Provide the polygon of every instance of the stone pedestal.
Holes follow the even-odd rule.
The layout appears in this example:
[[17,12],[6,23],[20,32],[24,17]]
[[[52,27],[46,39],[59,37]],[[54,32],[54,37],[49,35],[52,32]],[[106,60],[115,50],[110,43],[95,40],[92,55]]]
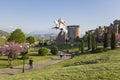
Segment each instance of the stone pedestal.
[[64,31],[60,31],[55,41],[55,44],[64,44],[65,42],[65,32]]

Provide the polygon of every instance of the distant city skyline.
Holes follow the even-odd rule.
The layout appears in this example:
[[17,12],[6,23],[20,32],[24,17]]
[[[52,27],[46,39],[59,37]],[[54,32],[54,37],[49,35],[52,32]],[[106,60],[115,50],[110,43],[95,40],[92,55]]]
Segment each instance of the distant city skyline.
[[88,30],[97,28],[99,26],[104,25],[108,25],[114,21],[116,19],[120,19],[120,4],[119,6],[120,0],[0,0],[0,29],[5,30],[11,31],[17,28],[23,29],[21,30],[26,33],[27,33],[35,31],[39,31],[42,33],[51,33],[58,32],[55,30],[50,28],[55,27],[54,20],[61,18],[66,21],[66,26],[71,25],[80,25],[80,29],[82,34],[83,34]]

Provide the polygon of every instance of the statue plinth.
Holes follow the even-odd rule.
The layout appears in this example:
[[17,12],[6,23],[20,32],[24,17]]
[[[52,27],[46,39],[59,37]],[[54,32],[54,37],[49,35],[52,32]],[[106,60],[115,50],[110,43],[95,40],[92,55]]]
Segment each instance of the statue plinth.
[[60,31],[55,41],[55,44],[64,44],[65,42],[65,32],[64,31]]

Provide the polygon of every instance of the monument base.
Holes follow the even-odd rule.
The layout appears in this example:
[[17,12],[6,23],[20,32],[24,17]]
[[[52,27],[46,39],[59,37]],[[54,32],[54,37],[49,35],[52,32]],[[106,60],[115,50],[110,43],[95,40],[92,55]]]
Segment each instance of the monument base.
[[60,31],[55,41],[55,44],[65,44],[66,41],[65,36],[65,32],[61,31],[61,33]]

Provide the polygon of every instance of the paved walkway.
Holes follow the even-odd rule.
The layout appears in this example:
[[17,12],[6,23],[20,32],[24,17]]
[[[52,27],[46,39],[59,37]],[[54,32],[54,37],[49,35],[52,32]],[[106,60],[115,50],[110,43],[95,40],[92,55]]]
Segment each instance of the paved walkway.
[[[65,60],[70,59],[70,57],[66,57],[66,59],[64,59],[64,56],[62,60],[58,59],[51,60],[47,61],[40,62],[33,64],[33,69],[43,68],[44,67],[57,63]],[[17,73],[22,73],[23,71],[23,66],[16,66],[18,67],[14,67],[13,69],[8,68],[0,70],[0,78],[2,76],[9,75],[13,75]],[[25,72],[29,70],[30,70],[29,67],[29,65],[25,65]]]

